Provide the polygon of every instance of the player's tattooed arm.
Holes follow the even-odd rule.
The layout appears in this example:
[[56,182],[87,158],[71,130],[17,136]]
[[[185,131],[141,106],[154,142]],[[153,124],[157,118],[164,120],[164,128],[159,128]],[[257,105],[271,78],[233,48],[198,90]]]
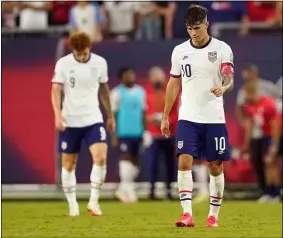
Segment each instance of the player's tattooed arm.
[[111,107],[110,96],[110,92],[109,87],[107,83],[100,83],[99,94],[100,98],[105,109],[107,113],[108,118],[114,118],[113,112]]
[[225,63],[221,65],[221,73],[223,80],[222,86],[223,90],[223,94],[224,94],[231,91],[233,89],[234,85],[234,81],[233,66],[229,63]]
[[244,135],[244,139],[242,149],[244,152],[248,150],[249,148],[250,142],[252,137],[253,123],[252,119],[247,117],[245,117],[243,121]]
[[223,80],[223,85],[222,83],[223,90],[223,94],[224,94],[231,91],[233,89],[234,85],[234,75],[232,74],[222,74]]

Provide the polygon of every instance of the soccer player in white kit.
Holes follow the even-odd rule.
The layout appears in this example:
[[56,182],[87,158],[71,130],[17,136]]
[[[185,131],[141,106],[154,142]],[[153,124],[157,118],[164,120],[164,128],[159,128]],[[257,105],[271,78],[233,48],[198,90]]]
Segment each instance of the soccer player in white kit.
[[182,84],[181,106],[179,110],[179,117],[176,135],[176,154],[178,158],[178,180],[179,196],[183,210],[183,214],[180,219],[175,222],[176,226],[181,227],[193,227],[194,223],[191,204],[193,185],[192,173],[193,159],[206,159],[210,173],[210,209],[206,224],[207,227],[216,227],[217,225],[219,211],[222,200],[224,189],[223,161],[230,159],[227,129],[225,123],[225,118],[223,104],[223,95],[233,89],[233,54],[231,48],[224,42],[216,39],[209,36],[207,30],[208,26],[207,15],[207,9],[198,5],[192,5],[188,8],[185,18],[185,24],[191,39],[175,47],[172,54],[172,59],[171,76],[167,86],[165,104],[161,126],[161,130],[164,136],[169,137],[170,135],[168,116],[177,95],[181,82]]
[[[75,171],[77,159],[83,139],[89,148],[93,161],[93,165],[90,177],[91,185],[91,192],[88,205],[88,209],[92,215],[102,215],[98,202],[101,186],[106,178],[106,162],[107,154],[106,133],[101,112],[99,106],[98,95],[100,97],[108,115],[106,126],[110,133],[114,133],[115,129],[115,120],[111,110],[108,83],[107,61],[104,58],[96,54],[90,52],[91,48],[91,41],[87,33],[77,32],[70,37],[70,43],[73,53],[67,55],[59,59],[56,64],[54,75],[52,81],[52,103],[55,116],[55,123],[56,127],[60,132],[60,151],[62,154],[62,172],[61,176],[63,189],[69,205],[69,216],[79,216],[79,207],[76,198],[76,180]],[[64,94],[62,111],[61,108],[61,96],[62,90]]]

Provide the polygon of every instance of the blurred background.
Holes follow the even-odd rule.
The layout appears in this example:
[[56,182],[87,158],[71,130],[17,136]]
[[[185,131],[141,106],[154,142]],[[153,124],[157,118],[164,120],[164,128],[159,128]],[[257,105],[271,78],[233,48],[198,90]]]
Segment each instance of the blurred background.
[[[82,30],[87,32],[93,41],[93,52],[105,57],[108,62],[110,83],[111,89],[120,83],[117,73],[122,66],[134,69],[137,83],[144,87],[148,94],[152,94],[152,83],[149,72],[152,67],[158,67],[163,71],[167,81],[171,64],[171,53],[175,46],[188,39],[183,19],[188,5],[195,3],[208,7],[209,31],[211,35],[228,43],[233,50],[235,59],[235,89],[225,97],[226,117],[230,140],[232,160],[225,164],[227,187],[225,197],[233,199],[254,199],[260,195],[256,176],[249,153],[240,153],[243,140],[243,132],[237,107],[237,95],[245,79],[245,73],[252,71],[254,77],[275,88],[272,92],[266,92],[278,102],[278,109],[282,111],[282,2],[268,2],[254,1],[244,2],[221,1],[199,2],[195,1],[177,2],[129,2],[123,1],[109,2],[105,1],[93,2],[60,1],[48,2],[1,2],[2,47],[2,199],[23,199],[27,198],[44,199],[62,199],[60,175],[60,158],[57,152],[57,134],[54,128],[54,119],[50,99],[51,80],[56,60],[70,52],[68,45],[68,36],[71,31]],[[77,169],[78,197],[86,199],[89,195],[89,177],[92,161],[87,148],[83,145]],[[109,150],[107,179],[102,191],[102,198],[113,198],[119,181],[118,168],[119,151],[110,146]],[[138,178],[137,194],[141,198],[147,198],[150,194],[150,182],[152,175],[152,164],[146,148],[140,151],[141,171]],[[160,151],[155,190],[156,197],[165,198],[165,182],[168,175],[164,155]],[[175,180],[172,184],[172,197],[177,196],[176,175],[177,169],[174,169],[171,175]],[[176,160],[172,152],[172,161],[176,168]],[[246,65],[257,67],[256,74],[252,69]],[[149,133],[154,134],[154,130],[148,128]],[[196,190],[200,187],[196,181]]]

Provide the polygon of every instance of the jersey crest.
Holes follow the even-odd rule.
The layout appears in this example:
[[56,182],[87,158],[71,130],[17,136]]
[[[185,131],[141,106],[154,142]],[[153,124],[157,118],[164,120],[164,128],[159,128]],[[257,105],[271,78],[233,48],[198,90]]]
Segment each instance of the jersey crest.
[[208,52],[208,60],[213,63],[217,60],[217,52],[215,51],[211,52]]

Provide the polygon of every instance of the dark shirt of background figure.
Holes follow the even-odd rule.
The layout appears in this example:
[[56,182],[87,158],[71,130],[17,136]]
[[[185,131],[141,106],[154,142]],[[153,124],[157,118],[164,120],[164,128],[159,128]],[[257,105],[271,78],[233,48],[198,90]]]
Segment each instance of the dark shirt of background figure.
[[[165,8],[170,8],[174,13],[173,12],[172,27],[172,32],[173,38],[186,38],[188,37],[188,33],[186,29],[184,21],[184,17],[188,8],[191,4],[199,4],[199,2],[197,1],[183,1],[177,2],[179,1],[174,2],[170,1],[166,2],[167,1],[156,1],[155,3],[159,6]],[[165,17],[162,17],[162,29],[165,29]],[[166,38],[165,34],[163,30],[163,38]]]
[[175,1],[177,2],[173,2],[176,6],[172,27],[173,27],[173,37],[176,38],[185,38],[189,37],[184,21],[184,17],[187,11],[188,7],[192,4],[198,4],[203,5],[202,2],[196,1]]
[[208,9],[208,20],[210,24],[209,27],[209,32],[212,33],[211,28],[214,23],[233,22],[243,22],[247,20],[247,16],[248,12],[247,3],[242,1],[212,1],[214,2],[208,1],[207,1],[200,3]]

